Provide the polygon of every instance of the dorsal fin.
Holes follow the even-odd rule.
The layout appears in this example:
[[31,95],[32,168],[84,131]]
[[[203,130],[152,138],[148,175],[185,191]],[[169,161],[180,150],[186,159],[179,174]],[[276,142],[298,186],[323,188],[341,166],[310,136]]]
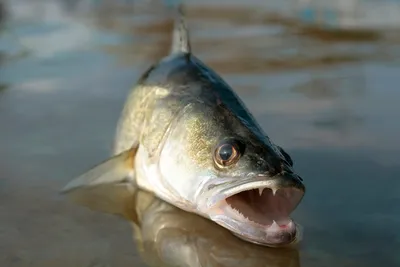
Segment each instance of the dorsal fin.
[[183,4],[179,4],[176,9],[177,10],[175,16],[173,34],[172,39],[173,37],[172,43],[171,50],[170,54],[179,53],[185,53],[190,54],[191,52],[191,47],[190,43],[189,34],[186,23],[183,7]]

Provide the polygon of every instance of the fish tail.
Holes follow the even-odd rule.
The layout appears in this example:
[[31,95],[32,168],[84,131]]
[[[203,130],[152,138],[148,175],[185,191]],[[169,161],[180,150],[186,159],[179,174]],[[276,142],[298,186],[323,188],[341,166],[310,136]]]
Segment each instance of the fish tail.
[[173,37],[172,43],[171,50],[170,54],[181,53],[187,53],[187,54],[191,53],[191,48],[188,29],[187,26],[183,9],[183,4],[181,3],[176,7],[176,12],[174,24],[173,34],[172,39]]

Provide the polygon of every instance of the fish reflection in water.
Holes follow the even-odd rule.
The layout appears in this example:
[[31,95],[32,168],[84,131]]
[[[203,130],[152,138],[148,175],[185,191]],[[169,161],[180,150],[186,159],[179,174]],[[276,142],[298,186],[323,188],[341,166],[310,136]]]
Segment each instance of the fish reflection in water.
[[130,184],[109,184],[75,190],[67,194],[68,198],[76,204],[84,206],[96,211],[118,215],[130,221],[133,231],[133,237],[136,243],[138,251],[144,261],[151,266],[188,266],[192,267],[203,266],[244,266],[293,267],[300,266],[298,251],[294,248],[288,248],[276,249],[259,246],[240,240],[225,229],[210,221],[194,214],[183,211],[157,198],[152,194],[138,189]]

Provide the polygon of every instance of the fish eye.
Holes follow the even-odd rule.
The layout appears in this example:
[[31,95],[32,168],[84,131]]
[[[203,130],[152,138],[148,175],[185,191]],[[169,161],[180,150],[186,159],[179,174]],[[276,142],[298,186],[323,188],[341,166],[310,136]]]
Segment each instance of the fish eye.
[[218,145],[215,151],[214,158],[215,162],[217,166],[223,168],[223,167],[227,167],[232,165],[238,161],[241,155],[239,148],[236,143],[232,142],[225,142]]

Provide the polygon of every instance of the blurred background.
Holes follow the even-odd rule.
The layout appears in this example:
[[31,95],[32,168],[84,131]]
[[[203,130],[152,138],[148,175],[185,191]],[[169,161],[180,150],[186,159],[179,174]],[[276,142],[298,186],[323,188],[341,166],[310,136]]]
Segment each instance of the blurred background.
[[[304,179],[308,192],[293,217],[305,227],[304,240],[299,249],[301,266],[400,266],[400,176],[400,119],[400,89],[400,0],[245,0],[186,0],[186,10],[194,53],[207,64],[216,70],[239,94],[274,142],[284,147],[294,160],[296,168]],[[117,217],[74,206],[58,194],[58,190],[73,177],[109,156],[117,120],[128,91],[145,69],[169,51],[172,23],[170,12],[176,1],[141,0],[0,0],[0,266],[8,267],[21,266],[145,266],[136,250],[129,224]]]

